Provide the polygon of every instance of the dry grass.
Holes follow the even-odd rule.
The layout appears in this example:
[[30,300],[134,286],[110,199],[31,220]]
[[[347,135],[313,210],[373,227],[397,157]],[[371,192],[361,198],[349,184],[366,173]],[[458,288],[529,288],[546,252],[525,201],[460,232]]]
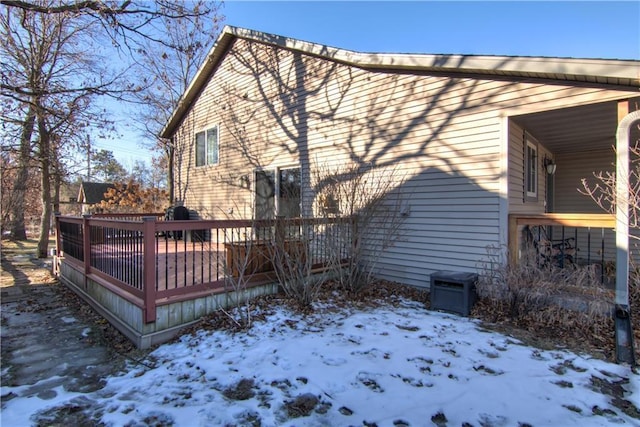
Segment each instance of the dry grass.
[[[26,241],[16,241],[5,239],[1,239],[0,256],[2,260],[0,270],[0,287],[7,287],[21,285],[31,285],[50,284],[56,282],[48,269],[43,267],[45,260],[37,258],[37,239],[29,239]],[[49,243],[50,248],[55,248],[55,240],[52,238]]]
[[[534,256],[525,256],[517,266],[509,266],[502,262],[501,251],[490,249],[488,258],[481,267],[483,274],[479,280],[477,288],[480,299],[474,310],[474,315],[492,323],[505,324],[527,331],[538,338],[548,337],[557,338],[567,346],[579,348],[612,360],[615,353],[614,330],[612,314],[614,307],[614,291],[601,284],[597,269],[593,266],[574,266],[563,269],[555,267],[542,267],[536,264]],[[634,292],[638,294],[636,285]]]

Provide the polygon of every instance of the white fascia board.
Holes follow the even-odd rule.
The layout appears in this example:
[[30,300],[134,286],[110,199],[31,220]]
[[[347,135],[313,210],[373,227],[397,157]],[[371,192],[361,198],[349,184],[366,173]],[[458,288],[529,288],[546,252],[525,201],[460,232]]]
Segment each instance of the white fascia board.
[[364,53],[341,49],[296,39],[232,26],[225,26],[208,55],[206,60],[201,66],[180,100],[177,107],[161,132],[161,137],[170,138],[186,112],[215,68],[224,56],[228,47],[236,37],[302,52],[311,55],[366,69],[408,70],[497,75],[514,75],[572,81],[589,81],[590,78],[616,85],[636,85],[640,79],[640,61],[634,60],[587,59],[542,57],[494,56],[471,55]]

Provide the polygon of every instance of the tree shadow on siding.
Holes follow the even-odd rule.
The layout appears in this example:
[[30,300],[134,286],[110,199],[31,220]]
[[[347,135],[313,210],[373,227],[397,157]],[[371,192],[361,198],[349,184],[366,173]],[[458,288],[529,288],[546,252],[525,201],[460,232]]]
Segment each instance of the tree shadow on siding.
[[[469,270],[476,261],[484,256],[486,244],[500,243],[499,216],[501,170],[504,109],[525,105],[530,100],[516,92],[527,89],[520,84],[535,81],[520,78],[459,75],[413,70],[367,70],[299,51],[237,38],[205,90],[206,96],[212,97],[199,112],[206,120],[224,126],[221,141],[221,166],[213,178],[215,191],[225,191],[234,206],[245,204],[244,214],[252,211],[252,188],[246,183],[255,171],[297,163],[302,168],[303,216],[312,216],[316,195],[336,180],[348,180],[349,176],[333,175],[324,180],[312,180],[314,168],[323,163],[348,163],[357,165],[363,173],[373,168],[400,168],[406,172],[403,188],[394,189],[410,195],[410,205],[404,229],[407,240],[399,248],[418,257],[431,250],[437,252],[435,265],[453,265]],[[454,56],[443,59],[451,69],[466,67],[466,57]],[[216,206],[201,208],[204,215],[216,217]],[[389,262],[397,261],[401,254],[394,249],[388,255]],[[506,58],[497,68],[506,68],[513,59]],[[455,248],[455,254],[442,248]]]
[[[309,169],[324,153],[331,152],[330,161],[351,161],[366,170],[373,166],[382,167],[406,164],[415,170],[436,165],[445,170],[464,172],[469,166],[487,169],[482,179],[499,179],[499,128],[478,129],[473,120],[465,123],[465,117],[495,104],[496,115],[505,102],[501,97],[513,89],[514,82],[503,82],[494,86],[487,81],[463,77],[454,78],[421,74],[364,71],[322,58],[309,56],[300,52],[249,42],[238,42],[226,60],[232,80],[218,83],[221,89],[215,115],[219,115],[232,142],[222,148],[243,159],[243,171],[267,167],[282,159],[294,159],[303,168],[303,187],[311,189],[314,195],[326,183],[318,182],[312,189]],[[217,179],[230,185],[237,185],[236,170],[228,176],[219,175]],[[488,150],[483,150],[482,138],[490,139]],[[464,67],[464,58],[460,58],[457,67]],[[473,166],[459,159],[472,159]],[[474,140],[473,133],[483,135]]]
[[392,246],[386,248],[380,256],[377,276],[416,286],[429,287],[429,274],[437,270],[476,271],[481,261],[487,258],[487,246],[502,247],[499,219],[500,194],[490,185],[482,185],[463,174],[434,167],[428,167],[413,175],[400,186],[391,190],[390,199],[403,196],[407,202],[404,207],[401,235]]

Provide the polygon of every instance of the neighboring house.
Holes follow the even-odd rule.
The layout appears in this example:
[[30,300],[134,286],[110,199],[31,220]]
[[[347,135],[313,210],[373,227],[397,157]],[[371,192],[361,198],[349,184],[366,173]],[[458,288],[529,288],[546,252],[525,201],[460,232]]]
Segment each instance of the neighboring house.
[[77,201],[81,206],[83,215],[102,212],[102,208],[97,208],[93,205],[99,204],[105,199],[105,193],[107,193],[110,188],[114,188],[114,183],[108,183],[86,182],[82,181],[78,194]]
[[[640,61],[535,57],[359,53],[239,28],[225,27],[161,134],[176,143],[176,195],[203,218],[269,217],[275,214],[312,216],[314,207],[313,172],[320,167],[348,162],[397,168],[406,176],[405,189],[411,193],[402,240],[385,252],[379,264],[383,278],[424,287],[435,270],[475,271],[488,246],[507,246],[509,215],[552,212],[582,214],[602,212],[589,198],[579,193],[582,178],[590,178],[594,171],[611,170],[616,162],[616,129],[621,118],[639,108]],[[293,182],[300,186],[299,201],[284,200],[278,192],[285,182]]]

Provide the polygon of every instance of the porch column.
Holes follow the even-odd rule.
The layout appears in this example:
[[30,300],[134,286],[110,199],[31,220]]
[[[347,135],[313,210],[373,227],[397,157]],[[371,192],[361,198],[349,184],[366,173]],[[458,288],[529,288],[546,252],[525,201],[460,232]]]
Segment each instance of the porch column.
[[629,198],[629,187],[630,183],[629,168],[629,144],[631,127],[636,121],[640,120],[640,111],[635,111],[626,115],[620,120],[617,131],[616,156],[616,245],[617,249],[616,254],[616,292],[615,303],[626,307],[629,303]]

